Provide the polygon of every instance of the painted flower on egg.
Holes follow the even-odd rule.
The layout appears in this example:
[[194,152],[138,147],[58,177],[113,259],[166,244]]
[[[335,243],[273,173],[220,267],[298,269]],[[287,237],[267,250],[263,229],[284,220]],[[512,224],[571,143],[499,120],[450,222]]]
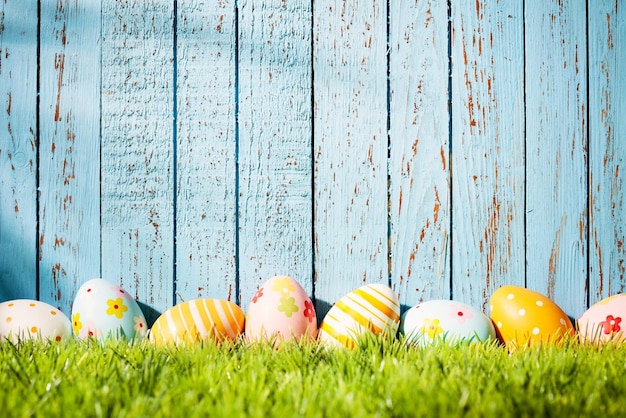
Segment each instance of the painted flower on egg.
[[120,319],[125,315],[123,314],[129,310],[124,304],[121,298],[118,298],[114,300],[107,300],[107,304],[109,307],[106,312],[109,315],[114,315]]
[[605,321],[601,322],[600,323],[601,328],[602,327],[604,334],[609,335],[613,333],[619,332],[622,328],[618,325],[622,322],[620,317],[613,317],[612,315],[608,315]]
[[451,305],[450,317],[454,318],[460,323],[464,323],[473,317],[472,313],[470,311],[467,306],[461,305]]
[[146,322],[144,318],[140,316],[135,316],[133,319],[135,324],[134,327],[136,333],[142,337],[146,335],[147,331],[147,326]]
[[441,328],[439,319],[432,319],[426,318],[424,320],[424,324],[421,330],[423,334],[428,335],[429,338],[433,339],[439,334],[443,333],[443,329]]
[[304,304],[305,306],[304,312],[304,316],[308,319],[310,323],[316,321],[316,314],[312,302],[305,300]]
[[123,298],[127,300],[132,300],[132,298],[128,292],[121,288],[116,286],[112,286],[111,289],[114,292]]
[[73,329],[76,335],[77,333],[77,336],[80,332],[83,326],[81,321],[80,320],[80,315],[81,314],[77,313],[72,316],[73,325]]
[[82,334],[78,336],[85,338],[101,338],[102,336],[102,331],[96,327],[96,326],[95,322],[91,321],[86,324],[86,325]]
[[280,277],[275,279],[271,290],[279,292],[286,296],[295,291],[295,287],[291,281],[291,279],[287,277]]
[[254,303],[257,303],[259,299],[263,296],[263,287],[262,287],[260,288],[259,288],[252,299],[253,304]]
[[285,297],[281,297],[280,299],[280,303],[277,309],[279,311],[284,313],[286,317],[291,318],[294,313],[298,312],[299,308],[297,307],[295,303],[295,299],[292,297],[287,298]]

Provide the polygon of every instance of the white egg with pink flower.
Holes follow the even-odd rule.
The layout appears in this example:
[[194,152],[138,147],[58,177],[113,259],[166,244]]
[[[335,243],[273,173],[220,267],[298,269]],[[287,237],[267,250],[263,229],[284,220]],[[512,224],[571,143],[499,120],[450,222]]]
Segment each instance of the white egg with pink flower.
[[483,342],[496,339],[496,333],[492,321],[481,311],[467,304],[451,300],[429,300],[411,308],[401,316],[400,331],[406,338],[408,343],[421,346],[425,346],[439,341],[454,344],[460,342]]

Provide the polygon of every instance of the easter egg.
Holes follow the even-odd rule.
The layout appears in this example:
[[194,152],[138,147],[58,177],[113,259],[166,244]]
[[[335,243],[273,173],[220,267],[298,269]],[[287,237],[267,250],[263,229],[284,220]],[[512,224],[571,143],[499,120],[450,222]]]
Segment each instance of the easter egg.
[[400,318],[400,307],[398,299],[390,287],[380,284],[370,284],[361,287],[345,295],[334,304],[323,319],[319,333],[319,341],[328,346],[353,348],[357,345],[359,337],[368,332],[378,335],[385,333],[395,334],[398,329]]
[[66,337],[71,336],[71,326],[69,318],[62,312],[58,309],[46,303],[34,300],[23,299],[0,302],[0,340],[8,339],[15,343],[19,340],[28,339],[42,339],[58,341]]
[[122,338],[131,339],[143,337],[147,334],[147,324],[143,313],[137,302],[132,298],[130,294],[120,287],[101,278],[97,278],[88,281],[79,288],[73,303],[71,316],[73,331],[80,339],[94,338],[98,339],[113,338]]
[[235,303],[225,300],[205,298],[183,302],[167,310],[156,320],[151,329],[149,338],[156,346],[163,346],[172,344],[179,345],[190,345],[204,341],[210,341],[219,342],[227,340],[235,341],[242,335],[244,328],[244,313]]
[[316,314],[313,304],[305,291],[295,279],[285,276],[275,276],[266,281],[257,291],[252,299],[247,312],[245,327],[245,336],[248,341],[271,341],[275,343],[290,339],[299,340],[303,338],[315,340],[318,332]]
[[577,326],[579,334],[584,341],[590,341],[598,343],[612,341],[622,342],[626,337],[623,330],[626,325],[626,308],[626,294],[617,294],[604,299],[596,303],[583,313],[577,322]]
[[557,304],[542,294],[525,288],[509,285],[500,288],[494,292],[490,300],[490,314],[502,341],[509,349],[522,348],[530,345],[552,343],[560,340],[567,335],[573,335],[574,329],[572,324],[568,317]]
[[430,344],[436,341],[442,341],[448,343],[484,341],[497,338],[492,321],[481,311],[464,303],[448,300],[431,300],[412,307],[401,316],[400,332],[407,338],[407,342],[422,346]]

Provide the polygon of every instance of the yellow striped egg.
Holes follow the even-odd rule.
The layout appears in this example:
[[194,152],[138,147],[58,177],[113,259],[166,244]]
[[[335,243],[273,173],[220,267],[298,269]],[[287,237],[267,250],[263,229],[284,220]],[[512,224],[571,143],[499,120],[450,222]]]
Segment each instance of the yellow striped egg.
[[321,342],[331,346],[344,346],[352,349],[356,346],[359,336],[369,331],[376,335],[387,332],[393,334],[397,333],[400,317],[400,307],[398,299],[390,287],[380,284],[370,284],[361,287],[347,294],[333,305],[322,322],[318,337]]
[[218,342],[229,340],[234,341],[242,335],[244,329],[245,315],[239,306],[232,302],[224,300],[206,298],[184,302],[169,309],[160,316],[154,323],[150,333],[150,341],[159,346],[171,344],[192,344],[207,340]]

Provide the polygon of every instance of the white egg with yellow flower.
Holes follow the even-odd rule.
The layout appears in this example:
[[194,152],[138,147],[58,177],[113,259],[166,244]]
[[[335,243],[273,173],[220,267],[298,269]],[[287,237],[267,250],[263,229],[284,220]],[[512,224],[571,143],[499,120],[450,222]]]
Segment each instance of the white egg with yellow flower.
[[492,321],[482,311],[467,304],[452,300],[430,300],[414,306],[404,313],[401,318],[400,333],[405,336],[407,343],[423,346],[438,342],[453,344],[461,342],[482,342],[496,339],[496,332]]
[[72,328],[75,335],[82,339],[94,338],[98,339],[115,338],[132,339],[144,337],[148,331],[145,317],[138,304],[132,296],[121,287],[102,279],[98,278],[87,281],[80,287],[74,300],[71,315]]

